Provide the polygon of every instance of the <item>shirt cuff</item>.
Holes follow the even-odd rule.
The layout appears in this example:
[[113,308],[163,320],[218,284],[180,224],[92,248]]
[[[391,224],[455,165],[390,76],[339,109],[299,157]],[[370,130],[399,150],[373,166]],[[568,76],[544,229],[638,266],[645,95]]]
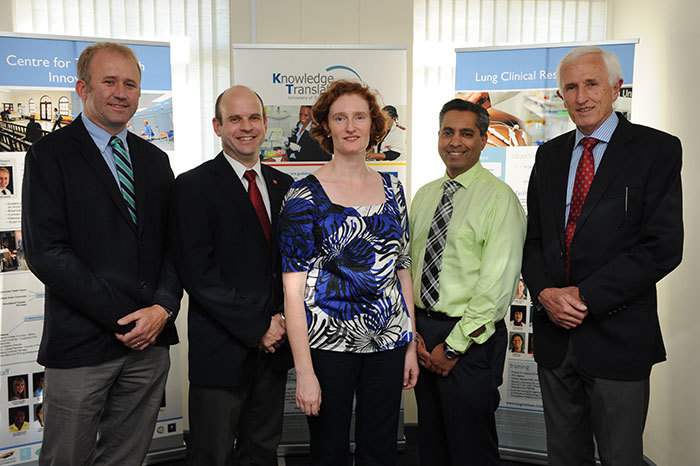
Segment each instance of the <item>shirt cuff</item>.
[[[495,332],[495,325],[492,321],[488,323],[484,324],[484,331],[476,337],[472,337],[468,334],[464,336],[463,330],[459,323],[456,325],[445,340],[447,344],[458,352],[464,354],[472,344],[484,344]],[[480,327],[473,328],[468,333],[472,333]]]

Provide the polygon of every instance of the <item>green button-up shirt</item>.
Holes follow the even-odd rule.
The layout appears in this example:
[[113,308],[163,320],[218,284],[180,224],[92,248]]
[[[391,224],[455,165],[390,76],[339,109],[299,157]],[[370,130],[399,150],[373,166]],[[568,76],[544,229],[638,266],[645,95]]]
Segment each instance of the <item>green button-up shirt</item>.
[[[526,220],[524,211],[517,197],[508,185],[494,176],[478,162],[471,168],[454,179],[463,186],[454,193],[454,210],[448,228],[439,282],[439,300],[431,309],[461,319],[446,339],[447,344],[459,352],[465,352],[473,342],[481,345],[495,332],[495,323],[503,319],[515,295],[521,267],[522,253],[526,230]],[[443,193],[443,183],[450,178],[446,175],[420,188],[413,200],[409,216],[411,237],[410,249],[414,299],[417,306],[425,307],[420,298],[421,278],[429,229],[435,212]],[[468,335],[483,326],[486,331],[473,338]]]

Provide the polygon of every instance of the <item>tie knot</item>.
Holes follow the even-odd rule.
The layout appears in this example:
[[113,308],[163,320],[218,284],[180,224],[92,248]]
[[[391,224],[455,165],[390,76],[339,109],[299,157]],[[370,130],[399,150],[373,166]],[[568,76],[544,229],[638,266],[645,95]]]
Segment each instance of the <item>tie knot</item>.
[[246,170],[244,173],[244,178],[250,183],[255,182],[256,178],[256,172],[253,170]]
[[121,147],[119,148],[123,147],[121,139],[115,136],[112,136],[109,141],[109,145],[114,148],[116,146]]
[[452,180],[446,180],[444,184],[444,194],[451,195],[462,186],[459,182]]
[[589,137],[588,137],[581,139],[581,143],[584,148],[584,150],[592,150],[599,141],[598,139]]

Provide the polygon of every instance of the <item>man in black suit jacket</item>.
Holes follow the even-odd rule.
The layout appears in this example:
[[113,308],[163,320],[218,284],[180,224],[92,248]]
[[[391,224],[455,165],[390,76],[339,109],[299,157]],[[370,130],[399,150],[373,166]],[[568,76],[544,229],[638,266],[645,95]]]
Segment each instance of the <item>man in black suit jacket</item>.
[[[34,142],[26,156],[23,189],[23,235],[25,251],[30,268],[46,286],[44,327],[37,361],[46,367],[44,400],[45,422],[40,464],[77,464],[140,465],[148,450],[164,390],[169,364],[168,344],[178,343],[173,320],[183,294],[177,276],[166,250],[169,194],[173,176],[166,153],[126,131],[126,124],[137,109],[141,76],[138,61],[130,48],[114,43],[99,43],[85,49],[79,58],[76,91],[83,103],[83,113],[71,124]],[[111,141],[119,139],[126,163],[130,164],[131,180],[126,180]]]
[[285,326],[282,305],[281,265],[276,236],[277,222],[282,200],[292,181],[291,177],[260,162],[259,157],[267,126],[264,106],[258,94],[243,86],[235,86],[222,93],[217,100],[213,127],[222,142],[223,151],[213,159],[178,177],[173,188],[172,213],[172,241],[179,251],[176,263],[184,286],[190,296],[188,316],[189,350],[191,464],[207,466],[228,464],[235,440],[235,464],[273,465],[277,463],[276,450],[281,436],[285,383],[291,359],[285,340]]
[[[623,81],[617,56],[593,46],[574,49],[561,60],[557,74],[560,95],[577,129],[539,147],[528,190],[528,229],[524,254],[523,275],[535,301],[534,330],[538,341],[535,351],[547,424],[549,465],[594,464],[594,435],[603,465],[642,464],[642,437],[649,397],[649,376],[652,365],[666,359],[657,312],[656,283],[679,264],[682,254],[681,146],[678,139],[668,134],[631,123],[611,110]],[[593,179],[586,190],[586,170]]]

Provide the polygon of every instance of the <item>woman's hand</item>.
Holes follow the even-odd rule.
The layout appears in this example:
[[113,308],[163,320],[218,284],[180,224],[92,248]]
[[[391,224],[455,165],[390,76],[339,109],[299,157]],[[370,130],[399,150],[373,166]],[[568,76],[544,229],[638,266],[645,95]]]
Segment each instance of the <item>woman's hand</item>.
[[313,374],[306,376],[297,373],[296,386],[296,405],[306,416],[318,416],[321,404],[321,389],[317,377]]
[[418,362],[416,352],[416,342],[413,342],[408,345],[405,356],[404,368],[403,389],[406,390],[414,388],[417,382],[419,371]]

